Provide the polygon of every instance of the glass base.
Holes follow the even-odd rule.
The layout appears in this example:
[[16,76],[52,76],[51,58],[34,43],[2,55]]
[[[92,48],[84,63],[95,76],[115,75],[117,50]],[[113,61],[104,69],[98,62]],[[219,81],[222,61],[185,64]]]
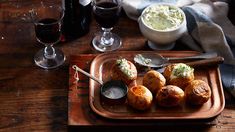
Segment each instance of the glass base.
[[170,50],[174,48],[175,44],[174,42],[172,43],[162,45],[160,44],[156,44],[150,41],[148,41],[148,45],[151,49],[156,50]]
[[42,49],[36,53],[36,55],[34,57],[35,64],[40,67],[46,69],[51,69],[56,68],[63,64],[66,58],[61,50],[60,50],[56,48],[55,49],[55,56],[56,57],[52,58],[49,59],[44,56],[44,49]]
[[116,50],[121,47],[122,43],[121,38],[117,35],[113,33],[112,34],[112,43],[110,44],[102,44],[101,40],[102,34],[103,33],[100,33],[94,37],[92,41],[93,47],[97,50],[101,52],[105,52],[112,51]]

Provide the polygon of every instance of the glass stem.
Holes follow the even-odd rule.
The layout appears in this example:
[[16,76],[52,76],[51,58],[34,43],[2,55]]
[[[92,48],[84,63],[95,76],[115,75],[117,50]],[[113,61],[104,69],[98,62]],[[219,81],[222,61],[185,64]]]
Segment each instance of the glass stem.
[[44,50],[44,55],[46,59],[51,59],[55,58],[56,54],[55,53],[55,49],[50,45],[49,45],[45,47]]
[[114,40],[112,36],[111,30],[114,28],[102,28],[103,32],[103,34],[101,38],[101,44],[106,45],[104,46],[109,46],[113,44]]

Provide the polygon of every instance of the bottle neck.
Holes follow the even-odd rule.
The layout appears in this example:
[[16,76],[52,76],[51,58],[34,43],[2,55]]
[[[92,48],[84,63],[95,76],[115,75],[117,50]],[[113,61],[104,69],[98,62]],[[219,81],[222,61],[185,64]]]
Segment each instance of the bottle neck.
[[86,6],[92,1],[90,0],[79,0],[79,3],[84,6]]
[[64,11],[65,9],[65,0],[62,0],[62,7]]
[[[91,0],[77,0],[79,1],[79,4],[83,5],[81,6],[86,6],[91,3]],[[64,10],[65,8],[65,1],[67,0],[62,0],[62,6]]]

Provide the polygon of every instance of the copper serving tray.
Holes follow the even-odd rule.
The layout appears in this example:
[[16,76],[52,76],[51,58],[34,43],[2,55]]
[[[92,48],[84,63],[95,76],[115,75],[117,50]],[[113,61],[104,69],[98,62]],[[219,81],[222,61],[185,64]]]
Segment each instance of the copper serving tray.
[[[131,108],[128,104],[116,105],[109,105],[100,101],[100,85],[96,82],[90,79],[89,86],[89,102],[90,106],[94,112],[101,116],[112,119],[207,119],[212,118],[216,116],[221,113],[224,108],[225,104],[223,89],[221,84],[220,73],[217,65],[212,66],[204,66],[195,68],[195,78],[203,80],[207,82],[211,88],[212,92],[211,98],[203,105],[199,107],[192,107],[185,103],[178,107],[168,108],[159,107],[154,102],[150,110],[144,111],[138,111]],[[98,55],[92,62],[90,69],[90,73],[94,76],[104,81],[110,80],[110,69],[115,60],[121,57],[125,58],[133,62],[133,58],[137,53],[150,52],[155,52],[153,51],[143,51],[131,52],[125,51],[127,52],[118,52],[106,53]],[[172,57],[189,56],[198,54],[198,52],[194,52],[190,51],[186,52],[179,52],[170,51],[166,52],[157,52],[166,57]],[[142,79],[145,72],[137,66],[138,73],[137,84],[142,84]]]

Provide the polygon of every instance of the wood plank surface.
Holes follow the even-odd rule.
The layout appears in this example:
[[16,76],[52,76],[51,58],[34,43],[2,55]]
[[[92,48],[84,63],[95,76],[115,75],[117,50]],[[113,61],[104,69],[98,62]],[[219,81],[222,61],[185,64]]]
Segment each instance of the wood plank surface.
[[[67,122],[68,103],[69,73],[69,56],[71,55],[88,54],[99,53],[91,47],[91,41],[95,33],[99,31],[99,28],[93,18],[92,21],[89,33],[86,35],[73,41],[56,44],[55,47],[61,48],[67,57],[67,59],[64,65],[56,69],[50,70],[44,70],[36,66],[33,61],[33,58],[36,52],[44,46],[36,42],[33,25],[27,17],[28,10],[39,1],[35,0],[1,0],[0,3],[0,81],[0,132],[17,131],[23,132],[40,131],[44,132],[49,131],[59,132],[57,131],[87,130],[122,131],[126,130],[130,131],[136,128],[140,131],[156,131],[156,129],[164,130],[193,131],[235,131],[235,99],[225,91],[226,104],[223,112],[216,119],[218,124],[210,126],[194,125],[182,126],[179,124],[173,126],[165,125],[129,127],[109,127],[96,125],[94,126],[84,126],[72,128],[68,127]],[[123,14],[119,22],[114,29],[113,32],[117,33],[123,40],[123,45],[120,50],[126,51],[131,50],[150,50],[145,43],[146,39],[140,33],[137,22],[129,19]],[[17,13],[20,15],[12,16],[11,18],[3,17],[3,11]],[[231,8],[229,15],[233,23],[235,23],[235,18],[233,14],[235,13],[235,8]],[[175,50],[179,50],[183,47],[181,44],[177,44]],[[57,0],[57,4],[60,2]]]

